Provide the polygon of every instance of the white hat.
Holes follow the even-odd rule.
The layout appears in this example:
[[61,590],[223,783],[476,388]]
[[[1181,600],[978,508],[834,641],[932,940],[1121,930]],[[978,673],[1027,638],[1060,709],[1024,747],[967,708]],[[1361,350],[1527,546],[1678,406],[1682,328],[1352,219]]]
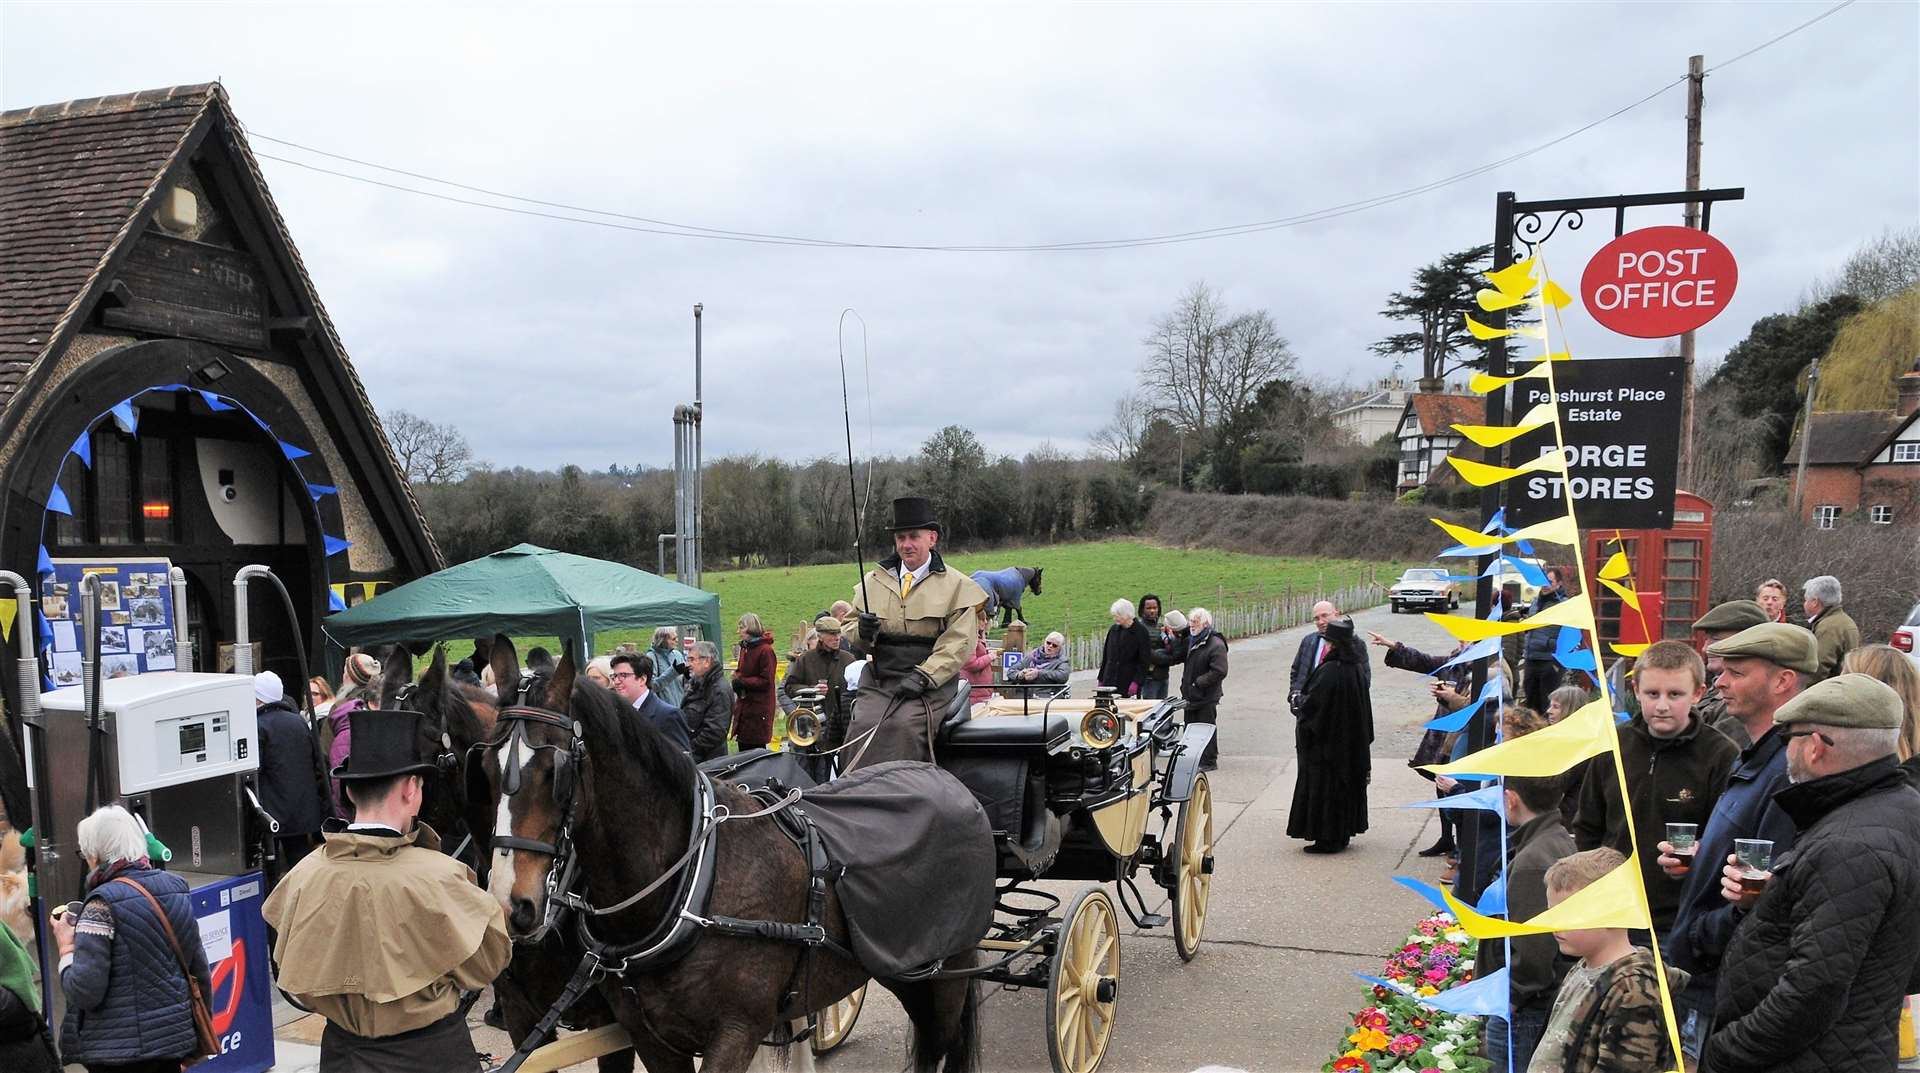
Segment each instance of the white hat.
[[262,671],[254,674],[254,691],[257,701],[261,703],[269,703],[283,699],[285,695],[284,685],[278,675],[271,671]]

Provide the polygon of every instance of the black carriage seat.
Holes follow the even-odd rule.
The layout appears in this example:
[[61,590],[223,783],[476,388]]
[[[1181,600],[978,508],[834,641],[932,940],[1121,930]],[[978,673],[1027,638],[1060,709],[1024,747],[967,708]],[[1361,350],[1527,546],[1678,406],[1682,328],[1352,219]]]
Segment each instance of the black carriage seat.
[[1071,726],[1064,716],[1035,714],[1028,716],[994,715],[943,724],[936,750],[936,762],[968,787],[986,812],[994,830],[1001,874],[1034,877],[1044,873],[1057,855],[1063,832],[1061,819],[1048,808],[1048,755],[1071,740]]

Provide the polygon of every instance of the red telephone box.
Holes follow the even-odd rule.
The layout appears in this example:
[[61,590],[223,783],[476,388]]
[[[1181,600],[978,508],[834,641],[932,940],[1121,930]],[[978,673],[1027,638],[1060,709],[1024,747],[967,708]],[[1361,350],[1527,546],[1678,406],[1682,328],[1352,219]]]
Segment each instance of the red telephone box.
[[[1676,492],[1672,528],[1661,530],[1588,529],[1585,537],[1586,591],[1593,595],[1597,623],[1604,642],[1644,643],[1665,639],[1691,639],[1691,624],[1707,611],[1710,590],[1713,505],[1703,498],[1685,491]],[[1617,550],[1626,552],[1632,582],[1639,596],[1640,608],[1637,612],[1596,580],[1598,572]]]

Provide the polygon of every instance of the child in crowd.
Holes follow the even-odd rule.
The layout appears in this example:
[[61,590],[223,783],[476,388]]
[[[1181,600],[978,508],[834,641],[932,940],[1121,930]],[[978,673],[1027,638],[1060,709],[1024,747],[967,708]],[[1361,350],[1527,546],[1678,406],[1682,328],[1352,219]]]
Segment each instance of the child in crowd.
[[[1641,711],[1617,730],[1620,756],[1624,765],[1634,833],[1640,850],[1638,860],[1651,910],[1655,935],[1669,931],[1679,903],[1682,880],[1667,875],[1658,865],[1658,845],[1669,823],[1705,824],[1739,754],[1733,743],[1695,718],[1690,709],[1704,695],[1705,671],[1701,656],[1684,641],[1661,641],[1649,647],[1638,659],[1633,680]],[[1572,831],[1577,846],[1585,851],[1604,846],[1629,854],[1633,849],[1611,754],[1600,754],[1587,765]]]
[[[1626,928],[1603,928],[1554,932],[1560,951],[1578,960],[1567,970],[1527,1073],[1658,1073],[1674,1066],[1663,1018],[1654,958],[1649,950],[1631,945]],[[1544,875],[1548,904],[1555,907],[1626,862],[1624,854],[1602,847],[1574,854],[1557,861]],[[1670,968],[1670,976],[1683,979],[1684,974]]]
[[[1508,842],[1507,898],[1509,919],[1528,920],[1549,908],[1545,876],[1554,863],[1576,852],[1572,839],[1559,820],[1562,776],[1509,777],[1504,780],[1504,808],[1509,829]],[[1559,951],[1551,934],[1537,934],[1512,937],[1508,1021],[1490,1017],[1487,1026],[1487,1052],[1496,1073],[1504,1073],[1509,1068],[1526,1070],[1546,1023],[1556,993],[1570,963]],[[1484,942],[1480,962],[1489,972],[1505,959],[1500,941]]]

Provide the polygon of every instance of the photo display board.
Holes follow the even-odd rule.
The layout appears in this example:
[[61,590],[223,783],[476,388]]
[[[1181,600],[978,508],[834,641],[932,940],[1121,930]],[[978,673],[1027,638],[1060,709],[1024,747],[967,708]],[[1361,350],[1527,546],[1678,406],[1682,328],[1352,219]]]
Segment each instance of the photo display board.
[[50,673],[54,688],[79,688],[85,646],[81,578],[90,573],[101,577],[101,680],[149,671],[176,670],[175,636],[169,574],[171,563],[165,559],[53,559],[53,574],[41,579],[40,606],[52,630]]
[[[1572,360],[1554,364],[1568,472],[1564,480],[1570,484],[1582,528],[1665,529],[1673,525],[1682,400],[1682,363],[1677,357]],[[1506,483],[1508,523],[1517,528],[1558,517],[1566,513],[1561,474],[1531,473]],[[1511,443],[1510,465],[1517,466],[1556,449],[1551,426],[1521,435]],[[1545,379],[1529,379],[1513,384],[1512,413],[1522,416],[1549,397]]]

